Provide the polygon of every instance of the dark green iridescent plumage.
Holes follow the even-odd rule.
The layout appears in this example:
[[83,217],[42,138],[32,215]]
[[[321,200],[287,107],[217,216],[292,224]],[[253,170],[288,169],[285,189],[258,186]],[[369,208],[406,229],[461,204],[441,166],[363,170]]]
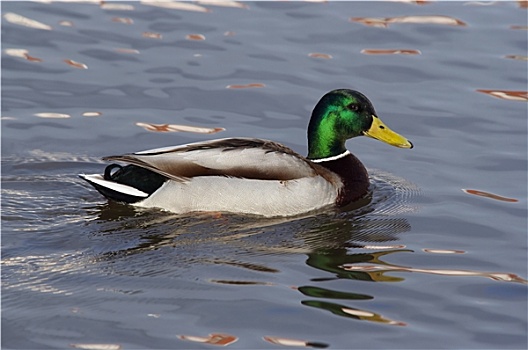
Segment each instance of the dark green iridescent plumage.
[[308,128],[308,159],[315,159],[327,158],[341,154],[346,151],[345,144],[346,140],[353,137],[359,136],[369,129],[372,124],[372,116],[376,114],[374,108],[366,96],[356,91],[344,89],[334,90],[324,95],[315,107]]

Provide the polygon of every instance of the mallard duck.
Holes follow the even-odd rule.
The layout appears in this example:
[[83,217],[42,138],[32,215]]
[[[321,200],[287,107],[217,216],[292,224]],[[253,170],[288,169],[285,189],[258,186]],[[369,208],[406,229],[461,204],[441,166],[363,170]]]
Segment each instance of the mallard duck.
[[125,167],[114,163],[106,167],[103,175],[79,175],[108,199],[144,207],[155,207],[178,213],[201,212],[226,212],[252,214],[264,216],[292,216],[328,206],[342,207],[367,195],[370,179],[364,165],[345,146],[346,139],[364,135],[401,148],[413,148],[412,143],[400,135],[390,130],[378,117],[370,100],[358,91],[346,89],[337,89],[329,92],[323,96],[314,108],[308,127],[308,157],[303,157],[288,147],[272,141],[252,138],[228,138],[155,149],[122,155],[104,157],[103,160],[129,163]]

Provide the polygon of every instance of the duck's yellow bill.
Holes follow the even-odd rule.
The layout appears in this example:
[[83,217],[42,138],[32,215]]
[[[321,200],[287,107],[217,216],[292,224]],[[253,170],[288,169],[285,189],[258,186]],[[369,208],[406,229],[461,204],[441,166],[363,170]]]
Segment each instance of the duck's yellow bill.
[[365,135],[375,139],[379,140],[396,147],[403,148],[413,148],[413,144],[408,140],[402,136],[388,128],[379,118],[373,115],[373,121],[370,129],[364,132]]

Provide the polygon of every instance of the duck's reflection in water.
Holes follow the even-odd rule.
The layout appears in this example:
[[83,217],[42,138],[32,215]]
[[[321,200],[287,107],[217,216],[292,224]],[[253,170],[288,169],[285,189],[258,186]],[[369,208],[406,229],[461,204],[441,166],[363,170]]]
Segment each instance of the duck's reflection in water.
[[[368,281],[399,281],[403,278],[385,276],[383,272],[355,270],[351,267],[357,264],[382,266],[386,265],[380,258],[385,255],[411,251],[397,243],[399,234],[410,230],[411,226],[405,218],[394,216],[376,214],[371,205],[372,198],[368,198],[356,208],[312,214],[293,220],[289,218],[261,219],[216,213],[205,213],[192,216],[178,216],[151,211],[136,211],[127,206],[108,204],[100,208],[99,227],[107,227],[98,233],[104,235],[106,239],[118,239],[121,249],[98,254],[96,260],[110,262],[113,273],[138,276],[168,273],[182,267],[190,268],[194,265],[213,264],[236,267],[251,271],[270,273],[281,273],[281,266],[275,266],[268,257],[274,255],[307,254],[306,264],[318,270],[331,273],[324,277],[316,278],[320,273],[314,273],[310,284],[293,288],[307,298],[300,301],[302,305],[321,309],[346,318],[403,326],[404,322],[394,320],[367,309],[349,306],[352,302],[373,300],[373,296],[361,292],[333,290],[321,287],[322,283],[337,279]],[[265,281],[223,278],[205,278],[211,283],[237,286],[258,285],[276,285]],[[132,254],[140,259],[131,259]]]

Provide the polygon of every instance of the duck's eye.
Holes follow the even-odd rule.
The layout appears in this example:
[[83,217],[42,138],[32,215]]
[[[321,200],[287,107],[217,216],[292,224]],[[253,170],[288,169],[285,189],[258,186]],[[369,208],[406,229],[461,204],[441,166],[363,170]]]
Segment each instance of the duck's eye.
[[356,112],[359,111],[360,108],[358,104],[354,103],[352,103],[347,106],[348,111],[349,110],[354,111]]

